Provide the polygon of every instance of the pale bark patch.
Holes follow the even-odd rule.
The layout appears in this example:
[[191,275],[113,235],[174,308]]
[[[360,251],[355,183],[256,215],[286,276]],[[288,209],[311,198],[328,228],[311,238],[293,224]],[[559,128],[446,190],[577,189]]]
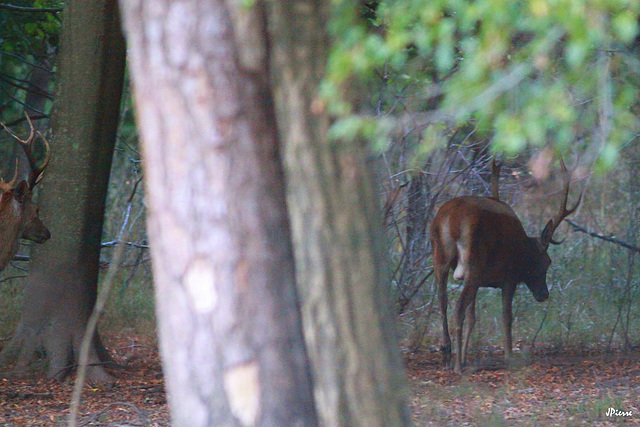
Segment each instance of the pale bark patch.
[[224,385],[232,413],[244,426],[255,425],[258,415],[260,404],[260,394],[258,373],[259,373],[257,362],[251,362],[246,364],[235,366],[225,371],[224,376]]
[[197,312],[203,314],[209,313],[217,306],[218,296],[214,284],[214,271],[208,260],[201,258],[196,258],[187,269],[184,280],[185,287],[188,293],[193,306]]

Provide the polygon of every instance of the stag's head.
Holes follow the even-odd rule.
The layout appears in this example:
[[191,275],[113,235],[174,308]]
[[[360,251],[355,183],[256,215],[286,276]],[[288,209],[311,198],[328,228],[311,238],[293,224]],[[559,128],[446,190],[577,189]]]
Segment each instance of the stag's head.
[[[40,132],[36,132],[29,116],[27,116],[31,129],[29,137],[23,140],[18,137],[3,124],[4,129],[16,139],[23,149],[30,167],[29,177],[25,180],[18,180],[18,164],[16,160],[16,169],[13,177],[8,183],[0,179],[0,270],[4,269],[8,263],[18,251],[20,238],[40,243],[44,243],[52,236],[39,217],[39,207],[32,201],[33,189],[40,181],[51,156],[48,142]],[[36,133],[41,137],[45,151],[45,158],[38,164],[33,154],[33,145]]]
[[549,297],[549,293],[546,280],[547,271],[551,264],[551,260],[545,247],[540,243],[540,239],[536,238],[529,238],[529,263],[524,275],[523,280],[537,301],[540,302],[546,301]]
[[540,302],[547,300],[549,295],[546,279],[547,271],[551,264],[551,260],[547,252],[550,244],[560,244],[564,241],[555,241],[552,237],[562,221],[576,210],[581,202],[582,195],[581,193],[576,203],[571,209],[567,209],[567,204],[572,172],[567,171],[566,165],[561,157],[560,161],[563,172],[563,181],[564,179],[562,202],[559,210],[553,219],[549,220],[545,227],[541,233],[540,238],[530,238],[531,250],[530,265],[524,282],[533,294],[535,299]]

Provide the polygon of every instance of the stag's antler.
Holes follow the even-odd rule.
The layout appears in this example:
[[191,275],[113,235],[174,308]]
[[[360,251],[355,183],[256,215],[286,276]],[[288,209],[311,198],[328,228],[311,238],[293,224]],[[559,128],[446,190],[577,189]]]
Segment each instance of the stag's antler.
[[563,188],[563,196],[561,205],[559,210],[555,217],[553,218],[552,223],[551,233],[549,234],[548,241],[543,241],[542,243],[546,248],[550,243],[556,245],[560,244],[565,240],[557,241],[552,238],[555,231],[559,226],[563,219],[573,213],[577,209],[581,202],[583,192],[581,192],[577,201],[573,207],[567,210],[568,197],[572,174],[573,171],[568,171],[561,156],[560,162],[563,172],[563,179],[564,183]]
[[[27,158],[30,168],[30,172],[28,182],[30,189],[33,189],[40,181],[42,179],[43,173],[51,158],[51,153],[49,143],[41,132],[35,130],[33,123],[29,116],[25,111],[25,115],[30,126],[30,135],[25,139],[21,139],[3,123],[0,123],[5,130],[20,144]],[[33,144],[37,133],[42,139],[46,152],[44,161],[38,166],[34,157],[33,156]],[[15,185],[15,181],[17,177],[17,162],[16,165],[16,175],[11,182]]]
[[14,176],[9,182],[5,182],[3,178],[0,178],[0,190],[4,193],[6,193],[14,189],[16,183],[18,178],[18,162],[16,159],[16,165],[15,169]]

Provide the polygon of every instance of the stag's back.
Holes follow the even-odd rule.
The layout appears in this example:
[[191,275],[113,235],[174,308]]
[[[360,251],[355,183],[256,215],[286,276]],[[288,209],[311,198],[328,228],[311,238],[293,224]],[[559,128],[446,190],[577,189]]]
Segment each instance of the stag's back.
[[492,198],[468,196],[455,198],[444,204],[439,210],[431,226],[431,238],[434,255],[434,260],[437,265],[448,265],[455,269],[454,278],[458,280],[473,281],[480,285],[488,285],[499,282],[510,281],[510,277],[521,262],[520,258],[527,250],[528,238],[516,214],[507,204]]

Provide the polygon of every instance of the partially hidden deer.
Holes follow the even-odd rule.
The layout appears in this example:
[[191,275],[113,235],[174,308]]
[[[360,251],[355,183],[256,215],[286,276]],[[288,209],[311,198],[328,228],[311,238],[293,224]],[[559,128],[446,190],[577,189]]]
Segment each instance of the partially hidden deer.
[[[475,323],[475,302],[479,287],[501,288],[502,294],[505,357],[509,360],[512,356],[512,302],[518,283],[525,283],[537,301],[542,302],[550,298],[545,276],[552,261],[547,252],[549,245],[563,243],[553,240],[553,235],[563,219],[574,212],[581,202],[582,193],[572,209],[567,209],[567,205],[571,176],[561,158],[564,180],[562,202],[559,210],[553,219],[549,220],[539,237],[527,237],[521,222],[511,207],[498,199],[497,184],[491,188],[494,197],[479,197],[471,196],[454,198],[440,207],[431,225],[431,240],[433,251],[435,280],[438,286],[439,300],[442,316],[443,338],[442,350],[444,364],[451,366],[451,341],[449,333],[447,315],[447,284],[449,272],[453,268],[453,279],[463,281],[463,289],[455,306],[454,319],[454,334],[456,346],[454,371],[460,374],[466,361],[469,339]],[[463,328],[466,318],[467,322],[463,340]]]
[[[18,160],[13,178],[7,182],[0,178],[0,270],[4,269],[17,253],[19,249],[20,239],[24,239],[40,243],[44,243],[52,236],[39,217],[39,208],[32,200],[32,190],[40,181],[51,157],[50,147],[47,141],[41,133],[35,129],[29,116],[27,114],[27,120],[30,126],[30,135],[25,139],[21,139],[6,126],[0,123],[5,130],[19,143],[25,154],[30,167],[29,175],[26,180],[18,178]],[[43,142],[46,155],[39,165],[33,154],[33,146],[36,135],[39,135]]]

